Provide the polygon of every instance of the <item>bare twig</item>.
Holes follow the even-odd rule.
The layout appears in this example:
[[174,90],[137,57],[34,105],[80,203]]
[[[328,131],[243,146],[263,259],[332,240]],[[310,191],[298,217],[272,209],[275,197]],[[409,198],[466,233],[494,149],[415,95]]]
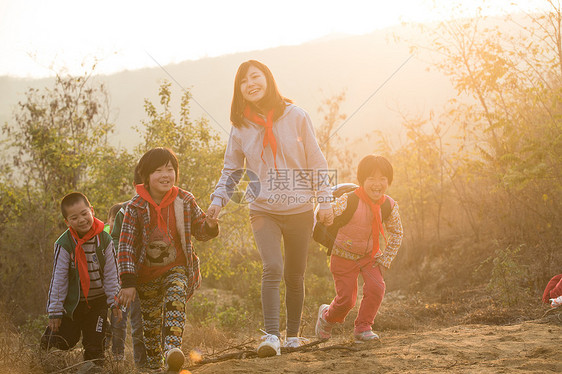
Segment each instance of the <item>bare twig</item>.
[[281,347],[281,352],[284,353],[290,353],[300,351],[306,351],[310,349],[310,348],[318,345],[324,342],[326,342],[326,340],[317,340],[297,347]]
[[543,318],[548,315],[556,311],[561,311],[562,309],[560,306],[559,307],[555,307],[548,310],[543,314],[541,318]]
[[202,360],[193,365],[189,366],[188,369],[191,369],[205,365],[205,364],[214,363],[235,359],[252,358],[257,357],[257,352],[254,350],[242,350],[244,351],[235,352],[222,355],[218,357],[205,359]]
[[217,352],[213,353],[212,357],[218,356],[225,352],[237,349],[247,348],[245,347],[249,345],[250,344],[255,343],[255,339],[250,339],[240,344],[230,347],[227,348]]

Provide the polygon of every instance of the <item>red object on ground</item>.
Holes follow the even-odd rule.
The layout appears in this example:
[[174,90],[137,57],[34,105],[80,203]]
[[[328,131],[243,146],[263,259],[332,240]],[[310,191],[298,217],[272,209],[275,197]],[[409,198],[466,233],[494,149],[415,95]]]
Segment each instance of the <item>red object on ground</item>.
[[562,296],[562,274],[561,274],[554,276],[548,283],[544,291],[542,301],[545,303],[549,303],[549,299],[556,298],[560,296]]

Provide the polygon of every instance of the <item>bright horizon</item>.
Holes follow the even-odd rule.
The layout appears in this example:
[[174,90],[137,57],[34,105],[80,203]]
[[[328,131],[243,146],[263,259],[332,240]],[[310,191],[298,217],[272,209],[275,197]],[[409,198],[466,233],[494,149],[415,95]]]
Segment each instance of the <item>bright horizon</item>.
[[[96,74],[106,74],[157,66],[155,60],[162,65],[222,55],[303,43],[333,35],[359,35],[398,25],[402,22],[431,22],[441,20],[453,14],[443,8],[450,3],[437,0],[400,0],[384,3],[360,0],[348,0],[343,7],[341,1],[327,0],[299,1],[289,0],[281,4],[257,0],[231,1],[164,1],[155,6],[149,2],[116,1],[100,0],[94,3],[71,0],[42,1],[38,0],[0,0],[0,76],[35,78],[52,76],[58,73],[82,74],[90,70],[93,63],[97,60]],[[523,6],[504,0],[488,1],[487,15],[496,15],[537,9],[537,1],[525,1]],[[477,4],[471,4],[466,10],[469,15],[474,14]]]

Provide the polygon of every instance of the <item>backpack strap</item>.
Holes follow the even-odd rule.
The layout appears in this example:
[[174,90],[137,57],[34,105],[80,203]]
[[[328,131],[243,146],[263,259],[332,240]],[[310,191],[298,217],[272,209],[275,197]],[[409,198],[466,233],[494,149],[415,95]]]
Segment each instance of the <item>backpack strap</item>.
[[346,207],[344,211],[341,215],[334,218],[334,222],[333,226],[337,227],[338,229],[346,225],[350,221],[354,214],[357,209],[359,202],[359,198],[353,191],[348,193],[347,194],[347,203]]
[[317,222],[313,230],[313,239],[327,248],[327,255],[331,256],[331,251],[340,228],[346,225],[352,218],[359,204],[359,197],[352,191],[347,194],[347,204],[343,213],[335,218],[333,224],[329,226],[326,226],[319,222]]
[[381,216],[383,224],[388,218],[389,218],[393,208],[394,208],[395,202],[390,196],[386,195],[385,196],[385,200],[381,206]]

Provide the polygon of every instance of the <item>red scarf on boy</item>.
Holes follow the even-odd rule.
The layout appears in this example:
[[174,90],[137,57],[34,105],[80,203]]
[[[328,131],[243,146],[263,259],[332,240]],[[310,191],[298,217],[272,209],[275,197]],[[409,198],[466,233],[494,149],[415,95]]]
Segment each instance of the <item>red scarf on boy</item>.
[[148,190],[143,184],[140,184],[135,186],[137,193],[153,207],[156,213],[157,217],[157,224],[160,230],[165,233],[167,232],[167,226],[162,214],[162,209],[167,207],[172,204],[177,196],[179,191],[178,187],[174,186],[166,193],[159,204],[154,201]]
[[88,270],[86,256],[82,245],[87,241],[100,234],[104,228],[104,223],[100,220],[94,217],[93,220],[93,224],[89,231],[81,238],[79,236],[77,232],[71,227],[69,227],[69,231],[76,242],[75,251],[75,260],[74,258],[75,265],[79,272],[80,281],[83,293],[87,303],[87,299],[90,287],[90,278]]
[[263,146],[261,156],[262,161],[265,163],[263,156],[264,151],[267,144],[270,144],[273,153],[275,169],[277,170],[276,159],[277,144],[276,139],[273,132],[273,122],[274,110],[272,109],[267,113],[265,122],[264,119],[251,109],[249,105],[245,107],[244,113],[244,117],[253,122],[265,128],[265,132],[263,140]]
[[382,233],[386,242],[384,231],[382,224],[381,207],[387,197],[384,194],[376,203],[371,200],[365,191],[363,187],[358,187],[354,192],[358,197],[370,207],[373,215],[372,228],[373,238],[373,242],[372,257],[374,257],[378,251],[380,247],[379,242],[379,233]]

